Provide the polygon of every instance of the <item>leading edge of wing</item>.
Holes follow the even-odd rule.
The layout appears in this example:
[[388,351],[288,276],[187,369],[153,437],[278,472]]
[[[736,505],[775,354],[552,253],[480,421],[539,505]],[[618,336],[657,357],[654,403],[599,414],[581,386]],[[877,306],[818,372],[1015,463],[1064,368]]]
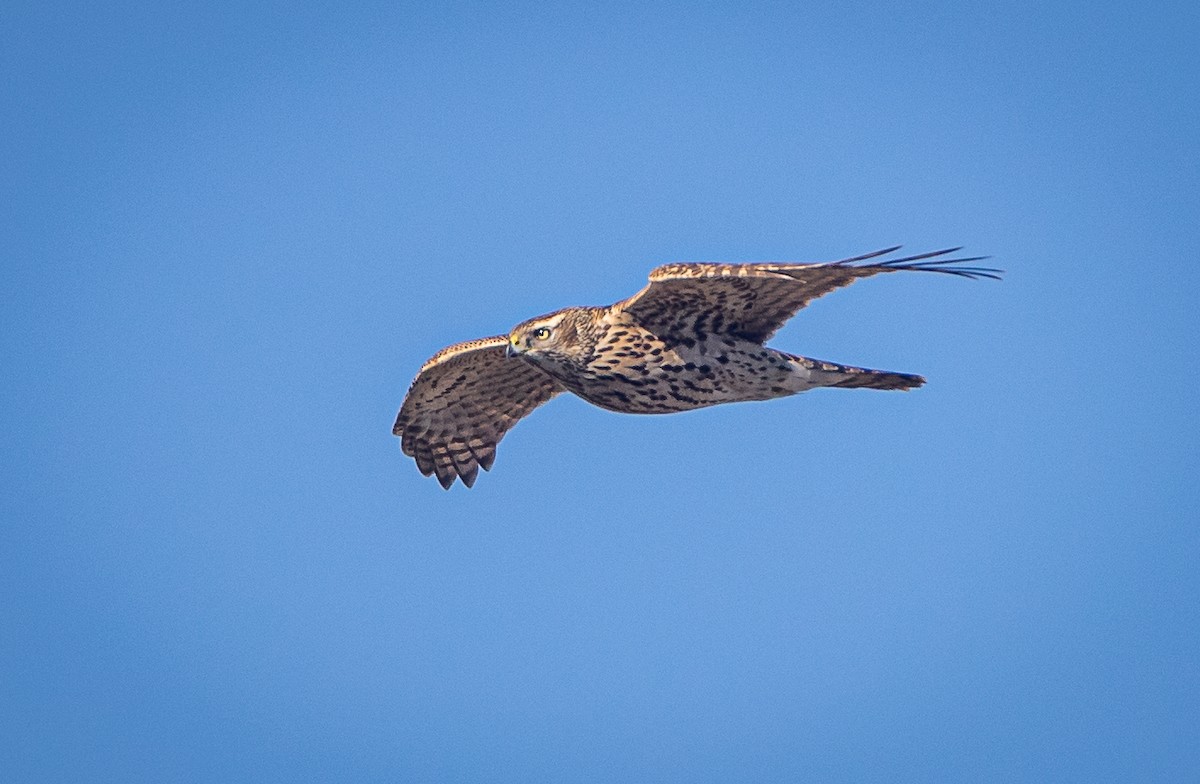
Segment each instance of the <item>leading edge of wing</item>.
[[1005,270],[981,266],[951,266],[986,260],[988,256],[942,258],[962,250],[961,246],[892,259],[881,258],[902,249],[901,244],[848,258],[827,262],[756,262],[734,263],[707,261],[667,263],[652,270],[649,275],[649,283],[678,279],[692,279],[722,277],[787,276],[789,272],[826,268],[837,268],[884,271],[898,271],[905,270],[939,272],[973,279],[982,278],[1000,280]]

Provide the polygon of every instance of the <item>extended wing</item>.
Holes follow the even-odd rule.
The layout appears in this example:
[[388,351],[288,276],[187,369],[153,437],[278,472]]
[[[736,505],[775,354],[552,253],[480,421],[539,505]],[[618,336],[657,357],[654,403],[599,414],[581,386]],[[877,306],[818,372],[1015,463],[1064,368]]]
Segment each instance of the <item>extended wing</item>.
[[867,264],[859,263],[884,256],[898,250],[899,246],[839,261],[811,264],[767,263],[743,264],[700,263],[674,263],[658,267],[650,273],[648,286],[618,305],[646,327],[667,338],[686,339],[709,334],[731,334],[761,343],[775,333],[784,323],[814,299],[860,279],[881,273],[907,270],[937,272],[968,278],[999,278],[1001,271],[989,267],[955,266],[977,261],[985,257],[941,258],[960,249],[956,248]]
[[401,438],[402,452],[415,458],[419,469],[427,476],[435,473],[442,486],[448,489],[458,477],[469,487],[473,485],[480,467],[490,470],[498,443],[517,421],[563,389],[554,379],[528,362],[505,356],[506,336],[498,336],[454,345],[442,350],[425,363],[408,391],[393,428],[393,433]]

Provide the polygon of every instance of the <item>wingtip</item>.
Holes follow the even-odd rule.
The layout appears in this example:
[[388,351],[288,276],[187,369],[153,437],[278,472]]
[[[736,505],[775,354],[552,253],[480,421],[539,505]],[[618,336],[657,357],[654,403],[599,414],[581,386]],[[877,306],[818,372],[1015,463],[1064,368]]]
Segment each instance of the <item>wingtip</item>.
[[927,271],[944,273],[972,279],[984,278],[1000,280],[1004,271],[996,268],[984,267],[958,266],[986,260],[992,257],[985,255],[970,257],[945,257],[962,250],[963,245],[919,254],[880,261],[877,266],[895,270]]

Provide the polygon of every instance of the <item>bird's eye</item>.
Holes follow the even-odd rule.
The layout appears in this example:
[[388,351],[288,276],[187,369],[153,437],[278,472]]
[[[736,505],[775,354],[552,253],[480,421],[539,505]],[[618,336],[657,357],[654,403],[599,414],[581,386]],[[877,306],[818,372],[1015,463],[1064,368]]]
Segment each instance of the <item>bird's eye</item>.
[[533,335],[536,338],[534,339],[543,340],[547,339],[550,335],[550,329],[546,327],[541,327],[534,330]]

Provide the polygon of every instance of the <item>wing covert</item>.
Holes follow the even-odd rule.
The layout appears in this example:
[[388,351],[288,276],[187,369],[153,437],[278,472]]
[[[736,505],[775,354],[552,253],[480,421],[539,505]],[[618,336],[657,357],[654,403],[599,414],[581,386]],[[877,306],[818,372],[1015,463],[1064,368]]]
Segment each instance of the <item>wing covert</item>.
[[480,467],[490,470],[498,443],[515,423],[563,389],[553,378],[526,361],[505,356],[507,336],[497,336],[453,345],[439,352],[424,364],[408,391],[394,425],[393,434],[400,437],[402,451],[415,459],[420,471],[427,476],[435,474],[443,487],[448,489],[458,477],[469,487],[473,485]]

